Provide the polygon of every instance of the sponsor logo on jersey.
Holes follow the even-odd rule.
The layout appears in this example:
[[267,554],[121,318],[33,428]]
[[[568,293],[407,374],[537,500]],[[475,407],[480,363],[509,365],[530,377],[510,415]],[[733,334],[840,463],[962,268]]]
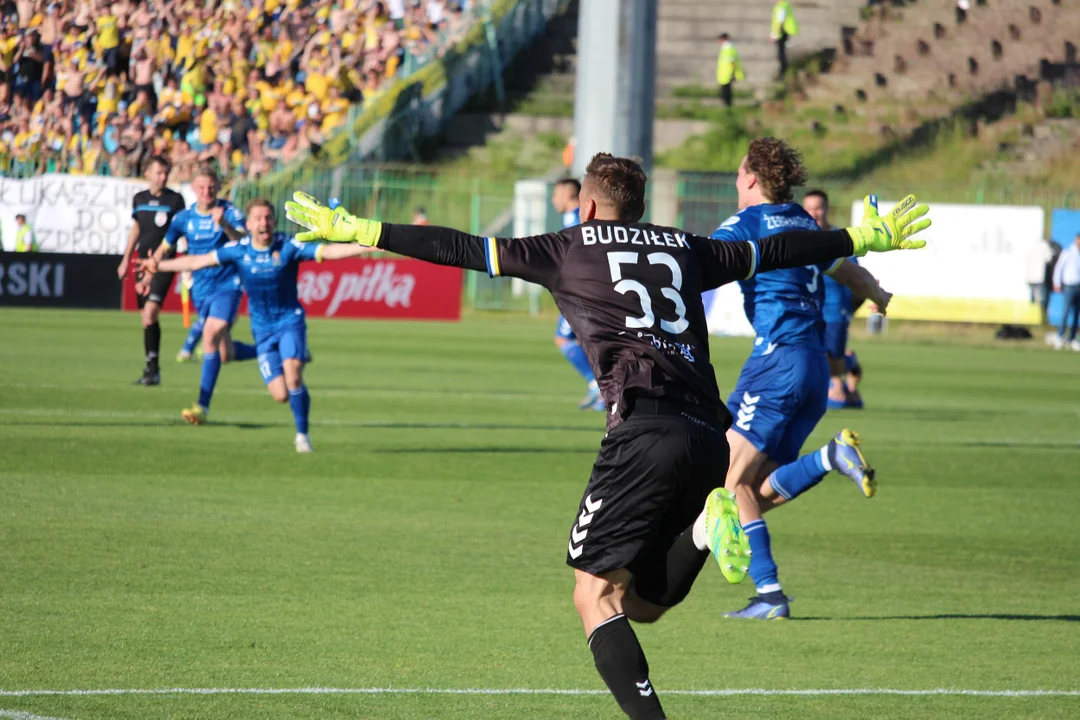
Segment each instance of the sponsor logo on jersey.
[[767,229],[772,230],[795,229],[818,230],[819,228],[815,221],[808,217],[789,216],[777,215],[765,215],[764,220]]

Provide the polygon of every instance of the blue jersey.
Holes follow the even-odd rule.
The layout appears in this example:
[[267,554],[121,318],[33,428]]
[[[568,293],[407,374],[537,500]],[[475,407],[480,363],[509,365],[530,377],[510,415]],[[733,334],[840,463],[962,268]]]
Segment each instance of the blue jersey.
[[258,339],[283,328],[304,324],[305,313],[298,299],[297,280],[299,261],[318,259],[319,243],[301,243],[290,239],[283,233],[275,233],[267,249],[256,249],[249,239],[228,243],[215,252],[219,263],[236,271],[248,296],[249,310],[253,334]]
[[562,221],[564,229],[576,226],[580,224],[580,208],[575,208],[573,209],[562,213]]
[[[744,310],[757,336],[751,357],[769,354],[778,345],[799,346],[824,352],[823,337],[825,323],[822,314],[824,299],[824,285],[822,275],[833,270],[839,264],[838,260],[806,267],[773,270],[739,282],[744,298]],[[722,224],[710,237],[723,241],[753,241],[789,230],[818,230],[817,224],[798,203],[764,204],[745,208]]]
[[[826,275],[825,282],[825,299],[823,309],[823,313],[826,323],[850,322],[854,309],[854,294],[849,288]],[[857,257],[846,258],[850,262],[858,264]]]
[[[202,214],[196,208],[196,204],[192,205],[174,215],[164,239],[166,245],[175,247],[181,236],[186,237],[189,255],[210,254],[229,241],[223,230],[215,224],[210,214]],[[240,282],[234,267],[225,265],[198,270],[193,273],[193,283],[192,292],[197,304],[220,290],[240,291]],[[217,205],[224,208],[223,220],[234,227],[242,230],[246,229],[244,215],[237,207],[225,200],[219,199]]]

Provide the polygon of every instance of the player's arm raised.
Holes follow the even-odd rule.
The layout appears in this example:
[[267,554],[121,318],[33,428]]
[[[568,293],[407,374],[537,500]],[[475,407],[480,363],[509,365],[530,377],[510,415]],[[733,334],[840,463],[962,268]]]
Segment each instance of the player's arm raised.
[[884,313],[893,295],[883,289],[876,278],[865,268],[844,258],[829,275],[835,280],[851,290],[857,298],[868,300],[877,305],[880,312]]
[[900,249],[917,249],[925,246],[925,240],[910,238],[931,225],[926,205],[918,205],[915,196],[909,195],[883,218],[878,215],[875,196],[867,196],[864,202],[864,219],[862,225],[834,231],[789,231],[758,240],[741,242],[720,242],[691,235],[691,241],[704,267],[704,289],[711,289],[736,280],[748,279],[754,275],[776,269],[806,266],[855,255],[862,256],[869,252],[885,252]]
[[556,268],[561,247],[557,234],[518,238],[498,238],[477,236],[444,227],[403,225],[383,223],[353,216],[340,207],[332,210],[305,193],[296,192],[293,200],[285,203],[287,219],[308,229],[294,237],[301,242],[324,240],[334,243],[356,243],[362,246],[379,249],[438,264],[485,272],[493,276],[517,277],[546,286]]

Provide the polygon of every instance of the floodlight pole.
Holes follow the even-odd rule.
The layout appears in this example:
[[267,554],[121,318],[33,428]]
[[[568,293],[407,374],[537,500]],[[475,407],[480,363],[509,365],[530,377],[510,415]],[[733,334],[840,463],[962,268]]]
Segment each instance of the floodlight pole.
[[653,159],[653,127],[655,103],[657,0],[584,0],[580,2],[575,97],[575,145],[573,173],[580,178],[590,158],[597,152],[609,152],[617,156],[638,156],[643,162],[646,172],[651,172]]

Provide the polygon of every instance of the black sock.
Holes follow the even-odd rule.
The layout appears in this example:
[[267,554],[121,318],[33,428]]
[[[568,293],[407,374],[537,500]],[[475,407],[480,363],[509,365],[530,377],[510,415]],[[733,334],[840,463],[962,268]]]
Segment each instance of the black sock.
[[648,677],[649,669],[647,660],[628,619],[620,613],[598,625],[589,637],[588,642],[593,654],[596,668],[624,712],[633,720],[665,720],[664,712]]
[[144,347],[147,367],[151,369],[157,369],[160,346],[161,335],[160,324],[156,322],[144,328]]
[[710,550],[701,550],[696,547],[693,537],[693,525],[690,525],[674,542],[668,552],[664,564],[652,563],[640,569],[635,578],[634,590],[638,597],[651,603],[665,607],[673,607],[681,602],[687,595],[710,554]]

